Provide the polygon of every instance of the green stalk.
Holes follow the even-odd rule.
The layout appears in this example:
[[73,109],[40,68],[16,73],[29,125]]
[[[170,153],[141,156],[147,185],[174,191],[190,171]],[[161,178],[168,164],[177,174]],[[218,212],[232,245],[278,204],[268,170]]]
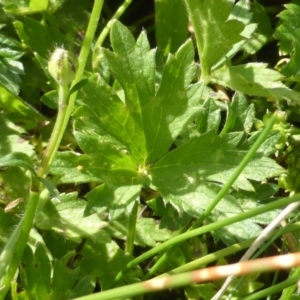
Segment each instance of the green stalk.
[[133,253],[134,245],[134,241],[136,229],[137,216],[138,210],[138,204],[137,200],[134,204],[132,211],[129,217],[128,224],[128,231],[126,243],[126,251],[131,254]]
[[[191,228],[192,229],[199,227],[202,223],[209,215],[216,206],[228,192],[232,185],[236,180],[243,170],[251,160],[256,153],[258,149],[268,136],[272,128],[276,121],[278,112],[275,112],[270,119],[269,122],[251,148],[247,153],[239,165],[233,173],[229,179],[219,192],[213,201],[209,205],[205,210],[198,220],[195,222]],[[148,279],[154,274],[155,274],[160,267],[163,266],[168,258],[168,255],[174,250],[175,246],[173,246],[165,253],[161,256],[144,277],[143,280]]]
[[[255,254],[251,256],[251,259],[255,259],[257,258],[265,252],[268,247],[272,244],[282,235],[289,232],[292,232],[295,227],[294,225],[298,225],[297,223],[295,224],[290,224],[296,221],[297,220],[299,216],[295,216],[287,225],[276,230],[272,231],[273,234],[271,238],[263,244],[258,246],[258,248],[259,248]],[[232,282],[233,276],[229,276],[225,281],[220,289],[213,299],[221,299],[222,295],[223,295],[230,284]],[[243,282],[246,276],[242,276],[239,280],[235,285],[235,286],[230,289],[230,293],[229,296],[232,297],[237,289]],[[245,261],[250,259],[250,256],[246,254],[256,242],[258,238],[257,238],[251,246],[239,261],[240,262]],[[286,207],[288,207],[292,205],[297,203],[293,203]],[[260,235],[260,236],[265,234],[263,234],[264,229]],[[266,236],[264,240],[268,238]],[[275,283],[271,285],[275,285]],[[298,270],[299,268],[295,269]]]
[[49,168],[52,163],[59,146],[65,130],[61,130],[65,121],[66,115],[69,89],[68,85],[59,85],[58,96],[58,113],[57,118],[46,149],[42,160],[41,165],[37,173],[39,177],[43,177],[44,175],[48,173]]
[[[30,195],[24,216],[14,231],[2,252],[0,258],[0,276],[2,276],[0,282],[0,299],[4,299],[5,296],[10,287],[10,284],[14,277],[26,246],[31,228],[32,228],[34,217],[38,203],[40,193],[42,189],[38,180],[33,179],[31,187]],[[59,87],[59,107],[57,119],[42,161],[37,173],[41,177],[46,176],[52,162],[56,153],[68,123],[73,109],[77,93],[78,92],[73,93],[68,104],[68,95],[69,91],[68,86],[64,85]],[[75,78],[72,83],[72,87],[81,80],[91,46],[100,16],[104,0],[95,0],[90,20],[78,60],[78,69],[76,73]]]
[[[182,266],[178,267],[156,277],[157,278],[164,277],[168,275],[178,274],[180,273],[187,272],[198,269],[223,257],[231,255],[247,248],[252,245],[256,238],[252,238],[247,240],[246,240],[227,247],[223,249],[217,251],[204,256],[191,262],[187,263]],[[295,231],[299,231],[300,227],[300,222],[278,229],[274,231],[274,237],[267,244],[263,246],[260,252],[262,253],[270,244],[280,236],[286,233],[289,233]],[[260,255],[256,255],[252,258],[256,258]]]
[[31,191],[30,194],[29,199],[24,216],[11,236],[8,241],[1,253],[0,260],[0,274],[1,278],[0,283],[0,299],[4,299],[10,287],[12,281],[15,275],[28,240],[30,230],[31,230],[36,209],[39,198],[39,194]]
[[[193,283],[197,283],[214,280],[215,279],[220,279],[231,274],[236,274],[238,275],[255,273],[256,272],[263,272],[280,269],[289,269],[296,266],[300,263],[300,253],[295,253],[271,258],[266,258],[253,261],[244,262],[234,265],[214,267],[203,270],[198,270],[170,276],[166,278],[157,278],[147,281],[113,289],[90,295],[81,297],[73,300],[100,300],[123,299],[146,293],[181,287],[189,285]],[[283,264],[283,260],[287,260],[287,265]],[[280,258],[280,265],[275,262]],[[253,299],[260,299],[260,297],[250,298]]]
[[138,257],[129,262],[124,269],[120,271],[117,275],[115,279],[115,284],[119,282],[123,277],[126,273],[129,270],[140,263],[153,256],[161,252],[166,251],[170,247],[186,240],[208,232],[214,231],[216,230],[232,224],[255,216],[278,208],[287,206],[289,204],[300,200],[300,194],[297,194],[292,197],[283,198],[281,199],[244,213],[204,226],[203,227],[188,231],[178,236],[176,236],[167,241],[144,253]]
[[[97,27],[102,9],[104,0],[95,0],[94,6],[92,11],[90,20],[83,43],[78,59],[78,68],[76,73],[75,78],[71,85],[71,89],[75,85],[82,79],[84,70],[85,68],[88,57]],[[78,91],[71,94],[68,105],[65,120],[63,124],[63,132],[66,128],[73,110]]]

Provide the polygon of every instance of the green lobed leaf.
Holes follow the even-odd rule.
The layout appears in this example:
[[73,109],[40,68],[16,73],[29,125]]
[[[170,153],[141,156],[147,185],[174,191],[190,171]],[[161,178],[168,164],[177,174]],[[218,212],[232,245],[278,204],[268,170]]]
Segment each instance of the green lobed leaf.
[[[19,222],[20,221],[18,216],[11,214],[6,213],[2,207],[0,209],[0,245],[3,250],[4,247],[11,235],[11,233],[15,228]],[[1,197],[2,197],[6,196],[4,195],[1,190],[0,193]]]
[[170,53],[175,53],[180,46],[186,41],[188,33],[188,16],[185,10],[184,2],[180,0],[169,1],[167,0],[155,0],[155,25],[156,39],[159,53],[162,52],[161,55],[166,56]]
[[[136,231],[134,240],[135,244],[143,247],[148,246],[153,247],[158,243],[156,242],[161,242],[165,241],[169,239],[173,236],[173,232],[166,228],[161,228],[158,222],[151,218],[138,218],[136,225]],[[126,211],[123,215],[123,217],[118,219],[119,220],[114,220],[110,222],[109,226],[105,228],[112,236],[119,239],[123,239],[127,236],[128,226],[128,212]]]
[[77,198],[77,193],[76,192],[60,196],[61,201],[56,200],[48,201],[43,208],[43,210],[37,213],[35,219],[35,224],[38,228],[48,230],[54,230],[75,241],[80,241],[84,237],[89,237],[93,239],[99,238],[102,242],[107,242],[109,239],[105,231],[100,230],[108,224],[106,222],[101,220],[101,216],[95,213],[85,217],[84,214],[86,202]]
[[218,134],[221,121],[221,118],[220,109],[217,105],[215,100],[209,99],[204,102],[204,103],[199,116],[196,121],[196,125],[195,128],[197,133],[199,134],[203,134],[207,132],[213,132],[217,135]]
[[183,208],[179,214],[177,210],[174,210],[174,207],[169,203],[165,204],[161,196],[160,198],[155,198],[148,201],[147,200],[147,204],[153,211],[153,215],[155,216],[159,216],[161,217],[160,222],[160,228],[168,228],[174,231],[178,230],[191,222],[191,216],[187,214],[182,212]]
[[23,64],[18,60],[23,56],[24,52],[22,49],[21,44],[16,40],[9,36],[4,33],[3,32],[0,36],[0,84],[10,92],[17,96],[20,88],[21,80],[20,75],[24,75],[24,69]]
[[233,97],[230,105],[228,108],[228,112],[226,122],[222,130],[221,135],[222,135],[228,132],[234,132],[243,131],[246,133],[250,133],[255,119],[255,110],[253,104],[247,105],[246,99],[243,94],[236,93]]
[[279,40],[279,44],[282,52],[290,54],[290,59],[286,66],[282,69],[282,73],[289,77],[292,76],[299,77],[300,73],[299,69],[300,57],[300,32],[299,28],[300,22],[300,1],[297,0],[285,5],[286,9],[282,11],[279,15],[279,17],[283,22],[279,25],[274,34],[275,38]]
[[[252,181],[251,182],[255,189],[251,193],[250,191],[238,190],[234,193],[228,194],[221,200],[213,211],[209,218],[211,223],[219,220],[228,218],[243,212],[252,210],[258,206],[263,205],[264,201],[269,201],[271,196],[277,191],[266,185],[261,186],[261,183],[256,183]],[[194,186],[190,185],[181,193],[173,194],[165,188],[160,189],[162,195],[165,201],[171,203],[180,213],[185,212],[191,216],[195,217],[199,217],[203,211],[212,201],[220,190],[221,186],[215,183],[208,183],[201,181],[195,181]],[[215,232],[213,237],[217,240],[220,239],[228,246],[245,239],[257,236],[261,232],[262,228],[256,223],[263,224],[267,224],[273,220],[278,214],[281,211],[277,210],[266,213],[261,216],[240,222],[235,225],[231,225]],[[167,215],[167,211],[164,211],[164,219],[171,218]]]
[[83,297],[83,296],[92,294],[93,293],[95,289],[95,285],[94,282],[89,275],[80,279],[76,284],[73,289],[73,292],[74,296],[72,297],[80,298],[78,297]]
[[217,291],[217,287],[216,284],[212,283],[207,283],[203,284],[195,284],[185,288],[185,294],[188,299],[198,299],[209,300],[213,298]]
[[7,118],[3,116],[0,116],[0,126],[1,130],[0,143],[0,157],[4,156],[13,152],[21,152],[26,154],[34,158],[35,154],[33,150],[33,146],[21,136],[25,136],[26,132],[23,128],[17,125],[12,122]]
[[252,5],[251,6],[251,11],[253,15],[252,18],[252,22],[256,24],[257,24],[257,29],[253,33],[250,38],[243,47],[244,51],[248,54],[252,55],[262,48],[268,41],[271,37],[273,33],[273,31],[271,21],[265,7],[262,6],[258,1],[254,0]]
[[[225,183],[246,154],[246,151],[241,151],[234,148],[241,139],[241,134],[234,133],[221,137],[210,134],[206,134],[192,139],[189,142],[170,152],[155,164],[149,171],[153,184],[160,190],[161,186],[172,194],[179,193],[181,196],[187,188],[198,184],[202,181],[214,181],[220,183]],[[275,176],[281,173],[284,170],[271,159],[257,155],[244,170],[235,183],[233,187],[244,189],[251,189],[247,179],[251,179],[261,181],[267,178]]]
[[131,212],[134,204],[140,194],[141,189],[141,185],[135,185],[123,187],[110,187],[105,184],[102,184],[91,190],[85,197],[89,201],[84,212],[88,215],[93,212],[101,213],[109,211],[109,219],[112,220],[116,219],[121,216],[125,212]]
[[169,239],[173,236],[173,232],[171,230],[163,229],[160,228],[159,225],[154,219],[150,218],[139,218],[137,222],[136,234],[135,238],[139,245],[143,246],[147,246],[154,247],[157,245],[157,242],[163,242]]
[[40,99],[41,103],[42,102],[49,107],[53,109],[57,109],[58,107],[58,91],[56,90],[54,90],[44,94]]
[[[247,219],[215,231],[213,235],[216,240],[220,239],[228,246],[229,246],[241,241],[256,237],[261,233],[262,229],[257,223],[250,219]],[[215,213],[211,221],[215,222],[229,218],[237,214],[235,213],[230,213],[226,212],[218,211],[219,215],[217,217],[217,213]]]
[[[186,186],[176,190],[176,186],[178,186],[178,181],[173,183],[168,181],[169,184],[164,185],[158,180],[154,182],[163,199],[166,204],[170,203],[177,211],[180,216],[184,212],[190,216],[198,218],[211,202],[217,195],[221,188],[219,184],[211,182],[207,182],[200,180],[194,180],[193,182],[189,182]],[[216,211],[219,212],[237,214],[242,212],[242,209],[234,197],[230,195],[226,195],[222,200],[216,207]],[[183,180],[187,179],[186,178],[184,173]],[[188,177],[188,180],[191,181],[191,177]],[[246,184],[250,185],[247,183],[243,186],[247,187]],[[179,180],[176,177],[175,180]],[[163,180],[164,177],[160,178]],[[250,186],[249,189],[253,187]],[[173,178],[168,179],[172,180]]]
[[[245,191],[239,190],[233,192],[233,196],[237,199],[237,201],[243,209],[243,211],[249,211],[260,206],[265,204],[272,200],[279,188],[277,185],[269,183],[263,183],[263,184],[252,181],[252,185],[254,186],[255,191]],[[253,221],[260,224],[268,224],[277,217],[281,210],[277,209],[278,210],[273,210],[257,216],[250,219]]]
[[114,76],[123,89],[122,93],[114,91],[102,78],[91,80],[83,89],[85,102],[96,115],[105,130],[111,134],[127,147],[133,160],[138,164],[154,161],[162,155],[167,152],[172,143],[190,119],[197,113],[202,91],[202,84],[189,85],[196,67],[192,64],[194,55],[193,46],[191,41],[186,42],[175,55],[170,55],[163,70],[162,77],[157,89],[155,87],[155,53],[150,48],[144,32],[140,35],[136,43],[130,32],[121,23],[115,22],[111,32],[111,39],[114,52],[103,50],[111,70]]
[[19,36],[22,41],[30,48],[44,58],[48,58],[49,54],[49,51],[53,49],[54,45],[65,45],[67,44],[64,36],[57,28],[53,27],[49,27],[34,19],[29,17],[25,17],[23,22],[17,21],[14,22],[14,25]]
[[49,5],[49,0],[32,0],[26,1],[22,0],[20,1],[9,0],[5,1],[5,11],[11,14],[28,14],[37,13],[47,9]]
[[[228,19],[232,10],[232,6],[226,0],[206,0],[204,1],[198,1],[194,3],[194,11],[197,17],[196,25],[195,23],[196,38],[200,39],[197,43],[200,57],[201,67],[204,78],[210,73],[211,68],[221,60],[226,55],[233,45],[244,39],[241,35],[245,25],[236,19]],[[199,34],[196,34],[198,30]]]
[[234,5],[230,14],[228,20],[235,20],[240,22],[244,24],[244,28],[239,35],[244,38],[242,39],[231,46],[227,53],[223,55],[222,59],[218,61],[218,63],[213,66],[212,70],[216,69],[223,65],[226,60],[232,59],[234,55],[244,48],[245,44],[254,36],[258,25],[250,22],[252,19],[252,13],[249,12],[251,6],[248,0],[240,0]]
[[[99,278],[101,285],[101,290],[106,290],[112,287],[112,284],[117,273],[124,268],[127,263],[133,259],[131,255],[123,251],[114,240],[108,243],[96,243],[88,240],[82,252],[83,257],[79,264],[81,270],[84,274],[88,274],[93,277]],[[127,284],[131,282],[136,282],[136,280],[142,276],[142,269],[138,266],[126,273],[125,278]]]
[[[268,137],[262,144],[259,148],[257,152],[257,153],[261,153],[265,156],[269,156],[275,153],[277,150],[275,146],[278,141],[282,135],[280,131],[274,131],[276,130],[272,131]],[[250,148],[259,137],[261,133],[261,129],[260,131],[254,132],[239,148],[239,149],[244,150],[250,149]]]
[[47,248],[50,252],[53,258],[60,259],[65,256],[65,255],[71,251],[72,251],[78,247],[78,243],[74,241],[65,238],[64,236],[57,232],[53,230],[48,230],[44,231],[40,231],[43,235],[42,239],[45,244]]
[[55,299],[60,300],[73,298],[74,294],[72,290],[76,283],[80,277],[80,271],[79,267],[74,268],[70,268],[68,265],[71,259],[77,254],[73,251],[68,253],[60,260],[55,260],[53,270],[53,275],[51,288],[51,292],[48,299]]
[[83,166],[81,170],[82,174],[91,174],[110,185],[130,185],[138,182],[140,178],[136,164],[132,160],[131,158],[123,148],[102,138],[98,134],[92,133],[88,133],[90,134],[76,132],[75,135],[78,144],[84,152],[90,156],[92,163],[87,166]]
[[[0,196],[2,200],[1,202],[5,205],[5,212],[10,211],[13,213],[18,213],[22,214],[24,211],[24,205],[29,196],[29,192],[28,188],[30,185],[30,179],[22,169],[17,167],[11,167],[1,172],[0,177]],[[5,230],[5,227],[2,229]]]
[[27,293],[27,297],[34,297],[37,299],[47,299],[50,292],[50,282],[51,270],[52,270],[48,255],[45,250],[45,247],[39,244],[33,254],[30,248],[27,246],[23,255],[21,267],[21,275],[23,286],[26,290],[21,292],[23,294]]
[[22,122],[26,124],[26,127],[31,128],[35,127],[41,121],[45,120],[45,117],[27,103],[17,96],[12,92],[5,88],[0,85],[0,106],[5,112],[9,113],[9,118],[14,121],[20,123]]
[[33,170],[33,165],[32,161],[29,156],[24,153],[20,152],[14,152],[2,157],[0,157],[0,167],[16,166],[25,168],[29,170],[33,173],[35,173],[34,168]]
[[44,178],[38,177],[33,167],[33,163],[30,157],[24,153],[20,152],[13,152],[9,154],[2,157],[0,157],[0,167],[20,167],[25,168],[25,169],[30,171],[32,175],[33,175],[39,180],[40,180],[43,184],[49,191],[51,195],[58,198],[59,196],[57,191],[54,185],[48,180]]
[[234,66],[224,66],[212,73],[211,81],[230,88],[233,90],[241,92],[250,95],[259,96],[276,100],[285,99],[299,101],[300,99],[300,94],[290,89],[281,82],[282,76],[279,72],[266,68],[267,65],[263,63],[247,63],[249,64]]
[[24,74],[23,65],[19,62],[12,59],[8,59],[8,58],[5,59],[1,58],[0,61],[1,72],[0,75],[0,83],[2,87],[7,89],[7,90],[15,95],[19,94],[19,89],[21,82],[20,75]]
[[67,151],[63,152],[58,152],[51,166],[50,171],[53,175],[61,176],[60,181],[62,183],[75,183],[92,182],[96,182],[100,180],[99,178],[88,172],[82,172],[83,170],[87,170],[92,164],[92,162],[88,155],[81,154],[74,152]]

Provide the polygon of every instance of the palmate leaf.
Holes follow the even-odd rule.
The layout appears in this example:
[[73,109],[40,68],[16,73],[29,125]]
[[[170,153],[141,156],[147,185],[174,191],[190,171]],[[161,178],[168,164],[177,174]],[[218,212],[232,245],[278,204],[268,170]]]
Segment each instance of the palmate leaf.
[[[186,187],[196,179],[207,181],[213,181],[225,184],[229,177],[242,160],[247,151],[242,151],[235,148],[242,136],[240,133],[229,134],[223,137],[215,136],[208,133],[193,139],[180,147],[170,152],[157,162],[153,168],[149,172],[152,176],[153,182],[160,181],[165,181],[167,186],[172,181],[176,186],[171,188],[177,190]],[[247,178],[259,181],[278,175],[283,169],[271,159],[257,155],[244,170],[240,177],[236,181],[234,187],[248,190],[247,183]],[[169,178],[167,183],[164,178]]]
[[[247,152],[239,150],[236,147],[242,137],[241,133],[226,134],[224,137],[216,136],[212,133],[208,133],[197,137],[193,138],[185,144],[170,152],[161,159],[149,170],[149,174],[153,187],[161,193],[165,200],[171,202],[179,211],[183,210],[192,215],[198,215],[215,198],[221,187],[233,173]],[[262,181],[267,178],[275,176],[281,173],[284,170],[272,160],[261,155],[257,155],[244,170],[232,186],[238,189],[252,191],[253,187],[248,180]],[[241,208],[235,203],[234,198],[228,196],[229,198],[225,197],[219,205],[219,210],[229,212],[238,212]]]
[[143,164],[154,161],[167,152],[175,138],[177,137],[184,127],[197,112],[198,104],[200,100],[202,88],[201,84],[189,85],[196,67],[192,64],[194,55],[193,46],[191,41],[186,42],[175,55],[170,55],[163,70],[162,77],[157,88],[155,82],[155,51],[151,50],[144,31],[136,42],[130,32],[117,21],[113,26],[111,33],[111,39],[114,52],[103,50],[111,71],[122,88],[122,92],[116,92],[101,78],[93,78],[83,87],[83,95],[87,106],[92,110],[104,129],[127,147],[133,161],[137,164]]
[[[118,200],[113,198],[114,191],[123,186],[136,186],[137,192],[141,185],[147,185],[159,192],[166,202],[170,202],[180,212],[184,211],[193,216],[198,216],[215,197],[223,185],[234,172],[249,149],[238,149],[245,132],[249,132],[254,120],[252,105],[248,107],[242,95],[235,95],[222,136],[217,136],[220,119],[218,108],[208,101],[201,105],[202,84],[190,84],[194,73],[193,47],[190,41],[186,42],[175,55],[170,55],[164,67],[161,78],[156,86],[154,52],[150,47],[143,31],[136,43],[130,32],[117,21],[112,28],[111,39],[114,52],[103,49],[103,54],[107,60],[110,70],[118,83],[112,86],[98,75],[91,77],[81,91],[82,106],[75,112],[74,133],[78,144],[85,154],[59,154],[58,157],[69,156],[67,163],[55,161],[51,170],[55,174],[64,174],[64,182],[68,176],[67,167],[71,167],[78,178],[106,183],[110,190],[108,199],[114,202],[108,206],[116,216],[120,216]],[[253,186],[249,180],[263,181],[270,177],[277,176],[283,169],[273,161],[259,153],[237,179],[233,187],[237,189],[253,191]],[[172,144],[198,114],[202,116],[195,122],[195,129],[200,132],[184,140],[176,150],[168,152]],[[236,213],[243,210],[234,197],[227,195],[217,208],[228,213]],[[131,204],[135,197],[127,197],[123,191],[123,203]],[[213,119],[208,116],[210,109],[215,113]],[[102,212],[102,206],[96,205]]]

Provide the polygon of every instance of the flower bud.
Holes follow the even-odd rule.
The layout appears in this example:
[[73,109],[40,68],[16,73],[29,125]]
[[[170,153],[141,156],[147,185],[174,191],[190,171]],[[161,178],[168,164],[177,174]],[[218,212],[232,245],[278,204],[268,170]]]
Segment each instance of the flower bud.
[[57,48],[52,54],[49,61],[48,66],[48,70],[51,75],[59,85],[67,85],[71,83],[75,76],[75,60],[73,56],[67,51],[61,48]]

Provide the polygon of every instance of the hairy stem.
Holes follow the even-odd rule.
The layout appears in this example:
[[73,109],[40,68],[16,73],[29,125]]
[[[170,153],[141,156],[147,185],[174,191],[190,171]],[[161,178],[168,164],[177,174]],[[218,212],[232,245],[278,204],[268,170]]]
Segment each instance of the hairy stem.
[[39,177],[42,177],[48,173],[49,168],[53,161],[55,155],[59,147],[62,138],[64,133],[62,127],[65,121],[68,98],[68,94],[69,90],[68,86],[59,85],[58,98],[58,113],[56,121],[49,141],[43,157],[41,165],[37,173]]
[[[10,287],[10,284],[16,272],[26,246],[33,223],[34,217],[37,207],[40,193],[42,189],[38,180],[32,180],[31,192],[24,216],[13,233],[5,247],[0,257],[0,276],[2,276],[0,280],[0,299],[4,299],[5,296]],[[68,104],[68,86],[59,86],[59,109],[57,119],[40,167],[37,172],[40,177],[46,176],[60,143],[70,118],[74,105],[77,93],[78,92],[73,92]],[[92,13],[83,44],[79,57],[78,69],[75,76],[72,86],[81,80],[91,46],[98,23],[104,0],[95,0]]]

